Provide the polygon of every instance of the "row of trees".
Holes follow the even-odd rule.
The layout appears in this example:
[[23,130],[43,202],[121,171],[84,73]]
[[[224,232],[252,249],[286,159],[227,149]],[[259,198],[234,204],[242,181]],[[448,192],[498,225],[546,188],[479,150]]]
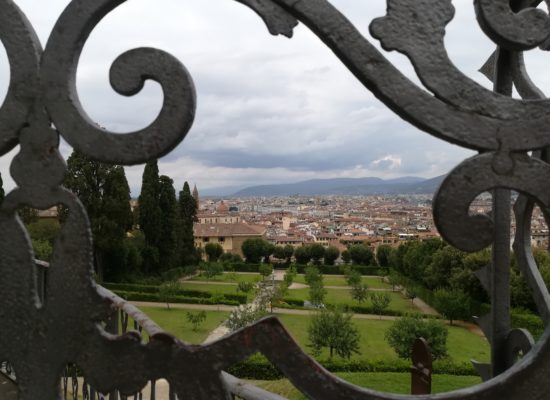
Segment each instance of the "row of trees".
[[[367,245],[363,244],[352,245],[349,249],[345,250],[341,253],[337,247],[329,246],[326,248],[320,244],[310,244],[296,248],[290,245],[281,246],[272,244],[263,239],[258,238],[256,239],[248,239],[243,242],[241,249],[245,258],[247,263],[269,262],[271,257],[283,260],[289,265],[293,256],[298,264],[307,264],[311,262],[315,265],[325,264],[326,265],[334,265],[336,260],[341,256],[344,263],[352,263],[358,265],[378,265],[384,268],[388,268],[390,260],[391,247],[385,245],[379,246],[375,255],[371,248]],[[210,249],[205,249],[208,255]]]

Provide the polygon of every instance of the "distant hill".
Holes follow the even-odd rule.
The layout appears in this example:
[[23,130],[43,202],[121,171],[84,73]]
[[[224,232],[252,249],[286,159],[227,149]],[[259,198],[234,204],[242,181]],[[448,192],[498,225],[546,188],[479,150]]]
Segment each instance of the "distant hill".
[[375,177],[353,178],[317,179],[288,184],[264,185],[250,187],[240,190],[233,194],[233,197],[258,197],[302,195],[365,195],[388,194],[431,194],[435,192],[446,175],[442,175],[434,178],[428,179],[413,177],[405,177],[394,179],[385,180]]

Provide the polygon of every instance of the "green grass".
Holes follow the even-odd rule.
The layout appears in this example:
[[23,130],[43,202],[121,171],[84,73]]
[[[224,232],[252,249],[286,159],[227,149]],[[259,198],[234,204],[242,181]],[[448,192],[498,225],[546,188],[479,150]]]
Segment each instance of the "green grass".
[[[348,286],[345,277],[340,275],[335,276],[329,275],[323,275],[324,286]],[[375,277],[362,277],[362,282],[371,288],[380,288],[391,289],[391,286],[381,280],[381,278]],[[305,277],[303,274],[299,274],[295,277],[294,282],[299,283],[305,284]]]
[[224,274],[213,277],[209,279],[203,275],[197,275],[190,280],[195,281],[203,281],[222,282],[235,283],[244,282],[248,282],[255,283],[261,280],[263,278],[258,274],[246,274],[231,272],[225,272]]
[[[195,344],[200,344],[208,337],[209,333],[227,319],[229,313],[218,311],[206,311],[207,318],[198,331],[192,331],[192,325],[186,319],[186,311],[196,313],[200,310],[174,308],[168,309],[165,307],[140,307],[140,309],[162,328],[180,339]],[[133,326],[129,322],[129,327]]]
[[181,287],[185,290],[192,290],[207,291],[213,293],[222,293],[220,294],[229,293],[237,293],[237,285],[220,285],[204,283],[188,283],[182,282]]
[[[404,373],[391,373],[373,372],[371,373],[337,373],[336,375],[347,381],[362,387],[384,392],[403,394],[410,394],[410,374]],[[474,376],[433,375],[432,388],[432,393],[441,393],[475,385],[481,383],[481,378]],[[286,379],[281,380],[267,381],[252,381],[250,382],[266,390],[280,395],[291,400],[302,400],[307,399]]]
[[[357,301],[352,300],[351,295],[351,290],[345,289],[327,289],[327,295],[324,301],[325,304],[345,305],[360,305]],[[388,292],[391,298],[390,304],[388,308],[389,309],[405,312],[419,312],[419,309],[399,292]],[[308,287],[303,289],[290,289],[288,293],[285,297],[296,299],[305,300],[309,300],[309,291]],[[371,305],[370,299],[362,303],[362,305],[367,306]]]
[[[361,359],[380,360],[395,359],[398,357],[393,350],[388,344],[384,338],[385,331],[390,327],[393,321],[379,320],[371,320],[355,318],[354,321],[361,334],[360,346],[360,354],[352,356],[352,359]],[[485,339],[476,335],[461,327],[449,327],[448,348],[450,358],[456,362],[468,362],[472,359],[484,362],[489,360],[489,345]],[[309,325],[310,316],[296,315],[277,315],[292,336],[307,353],[311,353],[307,346],[308,340],[307,330]],[[328,350],[324,349],[318,359],[328,359]]]

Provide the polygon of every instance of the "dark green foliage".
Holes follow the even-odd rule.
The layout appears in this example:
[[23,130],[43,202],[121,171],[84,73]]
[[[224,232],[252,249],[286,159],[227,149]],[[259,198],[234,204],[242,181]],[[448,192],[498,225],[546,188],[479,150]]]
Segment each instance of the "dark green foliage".
[[173,268],[176,264],[176,218],[177,214],[176,205],[177,207],[175,192],[173,185],[173,180],[167,176],[163,175],[159,177],[159,198],[158,202],[161,210],[160,232],[161,238],[158,243],[159,255],[159,271],[164,271]]
[[371,295],[372,310],[373,309],[375,313],[381,316],[388,307],[391,301],[390,295],[386,292],[373,292]]
[[241,249],[243,253],[247,263],[260,263],[263,257],[268,253],[270,254],[273,249],[273,245],[272,245],[263,239],[259,238],[255,238],[253,239],[248,239],[243,242]]
[[309,253],[312,260],[316,265],[320,265],[323,258],[325,254],[325,248],[320,244],[313,244],[309,245]]
[[311,256],[309,252],[309,247],[307,246],[302,246],[297,248],[296,248],[294,252],[294,256],[298,264],[307,264],[311,260]]
[[282,259],[286,259],[284,247],[279,245],[277,245],[276,247],[275,245],[273,252],[273,256],[280,260]]
[[212,243],[210,242],[205,245],[204,250],[208,258],[209,263],[210,262],[217,262],[223,253],[223,247],[218,243]]
[[332,358],[334,353],[343,358],[350,358],[353,353],[359,354],[359,345],[360,335],[358,330],[352,322],[352,314],[347,314],[338,309],[331,310],[323,310],[312,317],[308,329],[308,333],[309,345],[315,354],[319,354],[323,348],[327,347],[329,350],[330,358]]
[[332,246],[330,246],[326,248],[324,256],[324,263],[327,265],[333,265],[340,255],[340,251],[336,247]]
[[471,318],[470,311],[470,300],[469,296],[459,289],[453,289],[449,290],[443,289],[439,289],[434,292],[435,305],[438,311],[448,319],[451,325],[453,324],[453,320],[462,319],[467,319]]
[[376,258],[378,265],[382,268],[386,270],[388,270],[390,266],[390,257],[392,250],[392,248],[388,245],[381,245],[377,248],[376,253]]
[[414,299],[418,297],[418,291],[416,287],[417,286],[409,286],[408,288],[407,286],[405,293],[406,297],[410,299],[412,304],[413,302],[414,304]]
[[[120,280],[130,272],[127,263],[128,251],[125,245],[126,232],[131,229],[133,221],[130,205],[130,192],[123,167],[110,165],[92,160],[77,151],[73,151],[67,162],[68,171],[65,180],[64,185],[77,195],[85,207],[89,217],[94,240],[94,260],[99,279]],[[68,209],[60,208],[60,219],[65,220]]]
[[31,238],[33,247],[35,254],[35,258],[44,261],[50,261],[53,251],[54,242],[60,231],[60,225],[58,221],[54,219],[43,219],[32,223],[26,227]]
[[[333,373],[340,372],[393,372],[410,373],[411,361],[403,360],[375,360],[359,359],[347,360],[334,358],[330,360],[321,360],[321,364],[328,370]],[[241,379],[262,380],[273,380],[285,378],[283,374],[267,360],[262,356],[254,356],[243,362],[238,363],[228,368],[226,371]],[[454,363],[446,359],[442,360],[436,360],[433,364],[433,370],[434,374],[445,374],[461,376],[476,376],[477,374],[471,363]]]
[[38,221],[38,212],[37,210],[27,206],[20,206],[17,211],[20,218],[26,226],[27,225],[34,223]]
[[265,241],[263,251],[264,263],[269,263],[271,262],[270,258],[271,256],[275,250],[275,245],[266,241]]
[[178,222],[177,235],[179,259],[181,265],[194,265],[200,260],[195,249],[194,240],[193,224],[195,223],[198,209],[198,205],[194,197],[192,196],[188,182],[185,182],[182,191],[179,192],[178,205]]
[[160,208],[159,201],[160,187],[157,160],[147,162],[143,174],[141,192],[139,198],[139,228],[143,231],[145,239],[145,246],[142,254],[144,273],[153,274],[159,272],[160,258],[159,244],[161,239],[162,229],[161,220],[162,212]]
[[292,256],[294,255],[294,247],[291,245],[285,245],[284,248],[284,255],[286,259],[287,264],[290,264]]
[[353,286],[351,290],[351,295],[352,299],[356,301],[360,304],[361,304],[367,300],[369,296],[368,287],[366,284],[362,284],[358,284]]
[[363,265],[375,265],[375,261],[374,254],[369,246],[363,245],[352,245],[349,249],[351,259],[354,264]]
[[411,359],[413,344],[416,339],[421,337],[425,339],[429,344],[433,359],[439,359],[447,356],[447,343],[448,329],[442,322],[434,319],[423,319],[418,315],[412,315],[403,317],[395,321],[385,334],[385,338],[400,358],[407,359]]
[[192,329],[193,331],[197,331],[204,322],[205,321],[207,316],[205,311],[203,310],[198,312],[193,312],[187,311],[186,314],[186,320],[190,323],[191,323],[193,327]]
[[344,250],[341,254],[342,260],[343,260],[345,264],[349,264],[351,261],[351,256],[349,250]]

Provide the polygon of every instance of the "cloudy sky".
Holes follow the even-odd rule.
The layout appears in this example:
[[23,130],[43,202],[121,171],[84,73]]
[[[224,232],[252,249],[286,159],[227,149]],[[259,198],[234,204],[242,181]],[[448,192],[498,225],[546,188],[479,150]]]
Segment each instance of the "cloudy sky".
[[[170,52],[182,61],[192,74],[197,88],[198,106],[195,124],[185,140],[159,163],[160,172],[173,178],[178,190],[186,180],[196,184],[203,193],[209,189],[225,187],[239,188],[257,184],[291,182],[312,178],[377,176],[387,178],[411,175],[430,178],[444,173],[472,153],[431,137],[402,121],[364,89],[327,48],[302,25],[296,29],[293,39],[270,36],[260,18],[244,6],[232,0],[129,0],[104,19],[87,42],[79,67],[78,87],[81,100],[88,114],[101,125],[120,133],[137,130],[149,124],[159,112],[163,94],[156,83],[148,83],[142,92],[131,98],[121,97],[109,87],[108,72],[112,61],[123,52],[134,47],[152,46]],[[446,41],[451,59],[467,75],[486,86],[490,83],[477,71],[493,50],[493,45],[481,32],[475,19],[471,0],[455,0],[456,16],[447,29]],[[33,24],[44,44],[55,22],[69,0],[16,0]],[[386,0],[331,0],[372,43],[379,44],[367,33],[371,19],[385,14]],[[528,56],[529,71],[543,90],[550,85],[550,75],[544,72],[544,54],[534,52]],[[133,196],[138,195],[143,167],[126,168]],[[407,59],[394,52],[386,56],[406,74],[418,82]],[[0,51],[0,95],[4,96],[9,78],[6,55]],[[7,170],[15,150],[0,160],[0,166],[5,188],[14,187]],[[66,158],[72,150],[64,143],[61,150]]]

